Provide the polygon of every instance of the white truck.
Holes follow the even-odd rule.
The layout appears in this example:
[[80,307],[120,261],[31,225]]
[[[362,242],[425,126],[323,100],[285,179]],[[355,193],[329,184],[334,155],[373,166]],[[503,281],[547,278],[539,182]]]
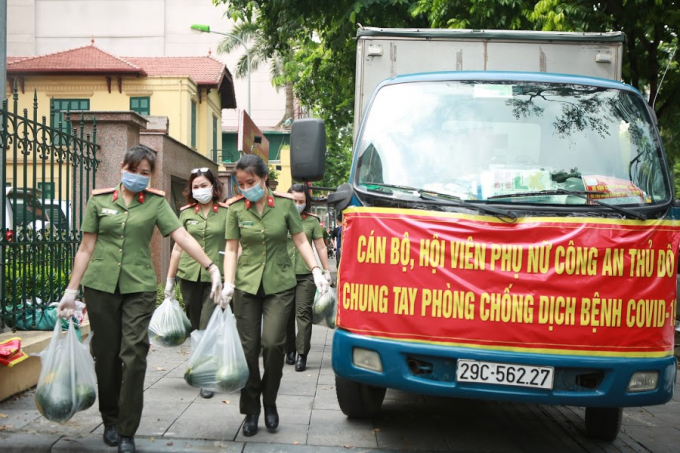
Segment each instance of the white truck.
[[[362,28],[358,32],[353,163],[349,181],[328,197],[328,203],[343,211],[342,258],[338,275],[338,306],[332,359],[340,408],[350,417],[371,417],[380,410],[387,387],[425,394],[585,407],[587,435],[613,441],[620,428],[623,407],[662,404],[672,399],[677,365],[674,355],[679,212],[654,113],[638,90],[621,83],[623,33],[560,33],[475,30],[418,30]],[[291,166],[294,179],[316,180],[323,174],[325,138],[321,121],[295,121],[291,139]]]

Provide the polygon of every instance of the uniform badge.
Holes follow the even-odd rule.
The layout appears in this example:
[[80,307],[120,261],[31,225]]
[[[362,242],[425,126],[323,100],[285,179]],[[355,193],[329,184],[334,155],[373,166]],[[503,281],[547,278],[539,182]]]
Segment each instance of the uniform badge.
[[118,215],[118,211],[113,209],[106,208],[102,208],[101,213],[101,215],[106,216]]
[[238,223],[241,228],[249,228],[254,226],[254,222],[252,221],[242,221]]

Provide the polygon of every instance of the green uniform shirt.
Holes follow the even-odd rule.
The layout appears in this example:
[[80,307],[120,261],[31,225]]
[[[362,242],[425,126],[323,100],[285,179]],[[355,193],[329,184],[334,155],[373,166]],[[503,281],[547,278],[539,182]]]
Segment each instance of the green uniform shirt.
[[157,281],[151,258],[150,243],[155,225],[158,227],[162,235],[166,236],[182,226],[164,196],[164,192],[153,189],[146,189],[135,196],[129,205],[125,205],[119,186],[115,188],[95,190],[87,205],[81,231],[98,234],[92,256],[82,280],[82,286],[113,294],[118,286],[121,294],[156,291]]
[[[225,249],[225,231],[228,208],[226,204],[220,203],[214,203],[206,218],[200,204],[196,203],[182,207],[180,215],[180,222],[199,244],[211,260],[220,270],[220,275],[223,275],[223,257],[219,252]],[[182,279],[195,282],[199,281],[206,282],[211,282],[210,273],[203,268],[199,263],[189,256],[184,250],[181,255],[177,276]]]
[[225,238],[229,240],[240,240],[242,252],[238,260],[235,283],[236,288],[247,293],[256,295],[262,283],[266,295],[275,294],[295,287],[297,283],[293,265],[287,251],[287,239],[289,234],[296,234],[303,231],[301,218],[290,195],[275,193],[268,189],[267,198],[262,214],[259,215],[254,205],[242,196],[233,198],[228,201],[229,205]]
[[[308,213],[301,214],[303,230],[311,247],[314,239],[323,238],[323,229],[318,218],[312,214]],[[291,238],[290,237],[288,246],[289,254],[294,265],[295,273],[299,275],[302,274],[310,274],[311,271],[295,246]]]

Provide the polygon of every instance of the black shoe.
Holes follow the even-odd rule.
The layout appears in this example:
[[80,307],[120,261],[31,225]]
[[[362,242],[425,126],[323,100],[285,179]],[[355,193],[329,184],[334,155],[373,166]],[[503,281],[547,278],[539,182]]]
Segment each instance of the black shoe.
[[276,406],[272,405],[273,406],[264,406],[265,418],[265,425],[268,431],[272,432],[275,431],[279,424],[279,417]]
[[214,393],[215,392],[205,389],[201,388],[199,393],[200,397],[201,397],[205,399],[209,399],[213,397]]
[[294,365],[295,363],[296,353],[295,351],[291,351],[293,352],[286,353],[286,359],[285,361],[287,365]]
[[117,446],[119,442],[119,436],[117,430],[117,425],[105,425],[104,431],[103,438],[104,443],[109,446]]
[[133,437],[127,437],[121,436],[119,441],[118,448],[118,453],[135,453],[136,449],[134,439]]
[[254,415],[246,415],[245,421],[243,427],[243,435],[247,437],[254,436],[258,431],[258,425],[259,413]]
[[298,355],[297,361],[295,365],[295,371],[299,371],[297,372],[304,371],[306,368],[306,354],[302,354]]

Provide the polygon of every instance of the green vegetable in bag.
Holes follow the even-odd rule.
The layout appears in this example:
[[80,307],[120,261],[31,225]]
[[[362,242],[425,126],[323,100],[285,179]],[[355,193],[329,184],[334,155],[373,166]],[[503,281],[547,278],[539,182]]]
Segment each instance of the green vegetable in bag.
[[72,398],[71,389],[65,384],[61,382],[56,382],[42,386],[37,390],[35,398],[36,405],[40,413],[46,418],[51,421],[62,423],[70,419],[74,411],[74,402]]
[[312,309],[313,315],[312,323],[319,325],[326,326],[330,328],[335,328],[336,305],[337,305],[335,290],[331,289],[320,295],[318,291],[316,293]]

